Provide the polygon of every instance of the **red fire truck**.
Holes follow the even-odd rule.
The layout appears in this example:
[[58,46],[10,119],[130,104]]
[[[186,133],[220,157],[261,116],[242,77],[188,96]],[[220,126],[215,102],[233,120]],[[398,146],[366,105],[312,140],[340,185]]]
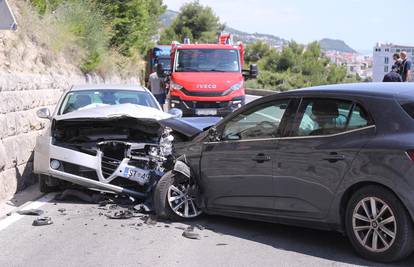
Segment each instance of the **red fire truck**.
[[244,81],[249,78],[256,78],[258,70],[256,65],[251,65],[249,70],[243,70],[244,60],[244,48],[243,43],[233,44],[232,35],[223,32],[219,37],[217,44],[190,44],[188,40],[185,40],[184,44],[173,43],[171,49],[170,108],[180,108],[183,112],[184,116],[224,116],[245,104],[245,92]]

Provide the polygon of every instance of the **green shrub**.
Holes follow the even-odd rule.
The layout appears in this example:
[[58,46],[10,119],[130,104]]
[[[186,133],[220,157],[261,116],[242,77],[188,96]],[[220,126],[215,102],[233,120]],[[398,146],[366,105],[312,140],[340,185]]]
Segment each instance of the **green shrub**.
[[58,33],[53,40],[53,47],[59,50],[65,49],[74,50],[78,53],[80,60],[79,64],[82,71],[86,73],[94,70],[98,67],[108,48],[109,40],[109,36],[104,18],[99,9],[95,8],[94,4],[86,0],[79,0],[67,2],[59,6],[54,13],[49,15]]
[[64,1],[62,0],[31,0],[32,5],[38,10],[39,14],[43,15],[48,12],[53,11]]

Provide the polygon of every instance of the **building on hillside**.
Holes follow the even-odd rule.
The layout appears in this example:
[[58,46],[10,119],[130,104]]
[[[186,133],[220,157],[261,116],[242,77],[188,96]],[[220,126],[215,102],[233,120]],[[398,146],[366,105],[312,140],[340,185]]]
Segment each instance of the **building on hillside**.
[[335,64],[339,66],[344,66],[349,74],[357,74],[363,79],[367,79],[371,80],[372,76],[371,77],[372,71],[371,72],[372,64],[372,58],[369,56],[365,56],[355,53],[344,52],[336,51],[324,51],[324,55],[330,59],[331,64]]
[[399,53],[406,50],[409,60],[413,61],[414,57],[414,46],[397,45],[390,43],[377,43],[373,50],[373,82],[382,82],[384,75],[392,70],[392,65],[394,64],[393,55],[395,53]]

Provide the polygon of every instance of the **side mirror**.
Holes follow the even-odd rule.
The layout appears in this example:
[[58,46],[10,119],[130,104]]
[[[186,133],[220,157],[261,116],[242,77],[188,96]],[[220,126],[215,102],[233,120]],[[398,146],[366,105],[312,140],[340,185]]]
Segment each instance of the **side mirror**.
[[257,78],[258,74],[258,66],[255,64],[251,64],[249,67],[249,78],[253,79]]
[[50,110],[47,108],[42,108],[40,109],[36,112],[36,113],[39,118],[47,119],[51,119],[51,117]]
[[173,108],[169,110],[168,113],[172,115],[175,118],[180,118],[184,115],[183,114],[182,110],[181,110],[177,108]]
[[211,142],[215,142],[220,141],[220,138],[217,130],[215,126],[211,127],[208,131],[208,140]]

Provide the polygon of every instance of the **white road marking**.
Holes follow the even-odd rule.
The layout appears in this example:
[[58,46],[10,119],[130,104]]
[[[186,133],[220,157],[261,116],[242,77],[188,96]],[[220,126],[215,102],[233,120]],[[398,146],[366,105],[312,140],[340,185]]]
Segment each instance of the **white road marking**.
[[[53,193],[46,195],[35,201],[25,203],[25,204],[21,206],[22,207],[17,210],[22,210],[37,209],[54,199],[56,193]],[[0,231],[1,231],[5,229],[25,216],[26,215],[20,215],[14,212],[9,216],[0,221]]]

